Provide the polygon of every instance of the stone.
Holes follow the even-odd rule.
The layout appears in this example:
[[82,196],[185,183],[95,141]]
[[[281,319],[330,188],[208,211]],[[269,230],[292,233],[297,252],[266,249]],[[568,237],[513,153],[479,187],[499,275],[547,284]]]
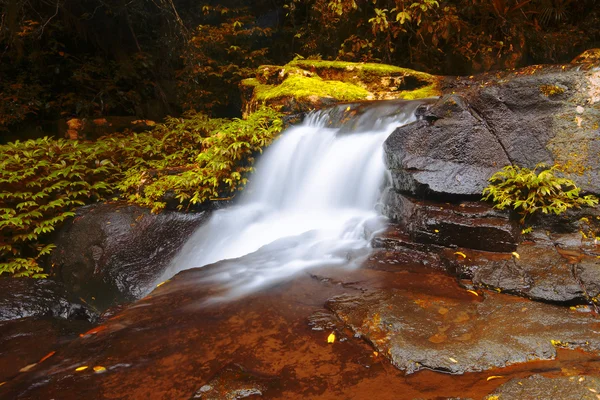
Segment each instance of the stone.
[[567,177],[574,180],[583,189],[596,194],[600,193],[600,163],[597,155],[600,151],[600,132],[597,122],[600,118],[600,71],[595,63],[583,67],[574,65],[556,66],[533,66],[510,72],[502,72],[446,81],[447,85],[441,89],[445,94],[423,113],[423,120],[400,127],[390,135],[384,146],[387,165],[391,172],[393,188],[399,192],[422,196],[479,196],[493,173],[510,164],[531,168],[539,163],[560,164]]
[[458,203],[441,203],[425,200],[418,200],[390,189],[384,198],[383,213],[394,222],[399,223],[414,242],[430,244],[447,247],[462,247],[497,252],[511,252],[515,250],[520,239],[520,230],[516,222],[509,219],[507,213],[500,212],[485,203],[466,201]]
[[14,278],[0,278],[0,321],[5,321],[31,317],[48,317],[66,319],[77,319],[93,321],[97,318],[97,313],[74,296],[68,293],[64,285],[58,282],[48,279]]
[[257,69],[256,77],[243,80],[240,85],[243,115],[246,116],[263,106],[274,108],[286,114],[295,114],[343,103],[371,100],[394,99],[422,99],[439,95],[438,87],[442,78],[417,71],[383,64],[314,60],[295,60],[283,66],[265,65]]
[[361,293],[338,295],[329,300],[327,306],[360,337],[372,344],[379,353],[385,355],[398,368],[409,374],[423,369],[427,369],[454,374],[489,370],[534,360],[548,360],[556,358],[556,347],[578,348],[596,351],[600,348],[600,343],[595,332],[597,322],[594,316],[553,305],[533,302],[500,294],[486,293],[478,296],[472,295],[470,302],[457,294],[453,297],[441,297],[434,293],[417,295],[409,290],[390,288],[383,290],[366,290]]
[[151,214],[147,209],[122,203],[106,203],[78,208],[76,217],[67,223],[56,233],[54,241],[57,247],[50,258],[58,279],[64,283],[68,290],[101,310],[120,303],[133,301],[146,295],[152,288],[180,247],[193,232],[207,217],[207,212],[193,213],[185,213],[166,211],[159,214]]
[[234,364],[226,367],[207,383],[200,388],[192,397],[192,399],[217,400],[233,400],[242,399],[250,397],[254,398],[261,397],[269,385],[269,378],[255,375],[248,371],[240,365]]
[[583,375],[564,377],[547,377],[537,374],[526,378],[515,378],[497,388],[493,393],[485,397],[485,400],[523,400],[546,399],[575,400],[597,400],[600,392],[600,378],[593,376],[587,376]]
[[486,288],[517,295],[540,301],[587,304],[596,300],[600,293],[600,248],[581,239],[581,234],[553,234],[549,237],[541,233],[536,235],[536,241],[526,241],[518,245],[515,253],[501,254],[460,249],[459,255],[452,249],[445,250],[442,255],[450,270],[459,278],[463,285],[469,288]]

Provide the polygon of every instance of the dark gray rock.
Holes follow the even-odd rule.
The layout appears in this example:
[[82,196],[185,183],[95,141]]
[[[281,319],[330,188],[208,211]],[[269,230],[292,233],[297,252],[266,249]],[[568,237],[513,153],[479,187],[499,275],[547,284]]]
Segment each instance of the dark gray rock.
[[494,392],[485,398],[485,400],[537,400],[541,399],[580,400],[597,400],[600,392],[600,378],[593,376],[576,376],[551,378],[538,375],[533,375],[527,378],[515,378],[497,388]]
[[520,239],[520,229],[515,222],[510,220],[506,213],[500,212],[483,203],[465,201],[458,204],[440,203],[414,199],[391,190],[385,195],[383,211],[391,220],[400,224],[414,242],[450,247],[461,247],[500,252],[511,252],[515,250]]
[[456,297],[438,297],[435,293],[416,297],[411,291],[391,288],[377,291],[368,290],[362,293],[338,295],[328,302],[328,307],[358,335],[368,341],[397,367],[411,374],[424,368],[456,374],[500,368],[512,364],[536,360],[546,360],[556,358],[556,347],[579,348],[590,350],[600,350],[600,342],[595,331],[596,318],[588,313],[578,313],[567,308],[491,293],[473,297],[470,301]]
[[450,270],[456,274],[464,285],[469,287],[494,289],[540,301],[588,303],[595,300],[600,294],[600,248],[582,239],[581,233],[574,234],[552,235],[539,234],[535,235],[536,241],[527,241],[520,244],[514,254],[503,254],[472,251],[464,249],[458,254],[453,250],[445,250],[442,255]]
[[62,284],[52,280],[46,279],[14,278],[0,278],[0,321],[5,321],[29,317],[50,317],[66,319],[79,319],[92,321],[97,317],[97,313],[70,294]]
[[113,305],[138,299],[148,293],[179,248],[207,216],[207,212],[195,213],[185,213],[166,211],[159,214],[152,214],[146,209],[136,206],[118,203],[95,205],[79,208],[76,217],[61,228],[55,236],[56,249],[53,253],[51,259],[59,279],[63,281],[69,290],[101,310],[105,309]]
[[387,140],[384,147],[387,165],[391,172],[393,186],[396,190],[421,195],[480,195],[490,176],[505,165],[512,164],[530,168],[541,162],[563,165],[568,176],[584,189],[596,193],[600,193],[600,163],[597,155],[600,151],[600,132],[597,122],[600,117],[600,69],[588,66],[537,66],[511,72],[483,75],[473,79],[459,79],[446,88],[446,94],[423,113],[423,120],[398,128]]

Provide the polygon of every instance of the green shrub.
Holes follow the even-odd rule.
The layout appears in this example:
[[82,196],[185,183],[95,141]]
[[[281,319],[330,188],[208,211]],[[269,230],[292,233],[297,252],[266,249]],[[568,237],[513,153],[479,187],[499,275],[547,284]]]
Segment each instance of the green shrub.
[[55,246],[48,242],[48,234],[66,219],[75,215],[73,208],[118,195],[131,202],[150,207],[156,213],[166,206],[165,195],[170,194],[179,201],[180,208],[224,197],[230,197],[246,183],[246,174],[252,170],[253,155],[269,144],[282,128],[281,116],[268,108],[252,114],[247,120],[210,119],[201,114],[189,114],[183,118],[169,118],[152,131],[138,134],[119,134],[102,138],[96,142],[81,142],[44,138],[0,146],[0,275],[43,277],[47,275],[40,263],[42,257],[50,253]]
[[598,205],[598,199],[592,195],[580,196],[580,188],[570,179],[558,177],[554,174],[560,170],[556,165],[549,168],[542,164],[538,164],[533,170],[510,165],[497,172],[489,179],[490,183],[483,191],[483,200],[491,200],[495,203],[494,207],[501,210],[508,207],[518,211],[522,215],[521,222],[523,223],[526,217],[538,211],[547,214],[553,213],[558,215],[573,207]]

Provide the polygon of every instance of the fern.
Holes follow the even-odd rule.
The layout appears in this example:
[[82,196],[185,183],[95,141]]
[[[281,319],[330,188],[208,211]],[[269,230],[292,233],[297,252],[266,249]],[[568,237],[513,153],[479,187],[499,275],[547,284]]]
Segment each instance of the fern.
[[137,134],[115,134],[92,143],[45,138],[11,143],[0,147],[0,275],[43,277],[47,275],[40,261],[52,251],[53,245],[48,242],[48,235],[67,219],[73,217],[75,207],[106,199],[115,195],[158,212],[166,207],[169,196],[177,200],[181,209],[216,199],[232,196],[246,184],[246,175],[252,170],[253,156],[272,141],[282,128],[280,115],[269,109],[262,109],[245,120],[210,119],[201,114],[190,113],[181,118],[168,118],[153,131]]
[[549,168],[543,164],[539,164],[532,170],[510,165],[497,172],[489,179],[490,185],[483,190],[483,200],[491,200],[495,203],[494,207],[502,210],[508,207],[517,211],[522,215],[521,222],[524,223],[526,217],[540,211],[545,214],[560,214],[573,207],[594,206],[598,204],[598,198],[592,195],[580,196],[581,189],[570,179],[559,177],[554,174],[560,170],[556,165]]

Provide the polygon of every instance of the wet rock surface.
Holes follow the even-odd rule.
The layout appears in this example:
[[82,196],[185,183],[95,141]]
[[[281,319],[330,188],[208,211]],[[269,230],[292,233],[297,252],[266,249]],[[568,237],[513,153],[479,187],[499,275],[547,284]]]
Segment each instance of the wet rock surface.
[[485,400],[526,400],[549,399],[574,400],[597,400],[600,392],[600,378],[593,376],[576,376],[553,378],[547,378],[541,375],[534,375],[525,379],[514,379],[502,385],[492,394],[486,397]]
[[463,201],[456,204],[435,202],[415,199],[393,191],[386,193],[384,201],[383,213],[392,220],[400,224],[414,242],[433,244],[448,247],[463,247],[498,252],[511,252],[515,250],[520,239],[520,230],[515,221],[510,220],[507,213],[500,212],[485,203],[470,201]]
[[458,78],[444,89],[445,94],[423,114],[423,120],[398,128],[387,140],[384,147],[387,164],[392,174],[392,182],[395,190],[418,195],[480,195],[490,176],[505,165],[512,164],[530,168],[541,162],[562,165],[571,179],[584,189],[596,193],[600,193],[600,166],[597,155],[600,150],[600,134],[597,123],[600,113],[600,73],[593,63],[585,66],[533,66],[511,72],[488,74],[470,78]]
[[[295,399],[372,398],[374,392],[381,399],[482,398],[511,378],[524,378],[536,371],[551,377],[573,375],[600,374],[597,333],[600,329],[596,315],[491,292],[479,291],[478,296],[460,287],[453,276],[443,273],[441,262],[435,259],[423,259],[417,250],[400,248],[376,250],[360,268],[329,267],[316,269],[262,291],[231,302],[217,303],[206,300],[219,296],[223,288],[206,280],[220,268],[219,263],[204,268],[183,271],[145,298],[114,314],[100,325],[65,343],[51,347],[56,353],[41,363],[43,355],[33,358],[34,366],[9,378],[0,388],[0,398],[23,399],[57,398],[64,399],[117,399],[234,398],[247,395],[272,399]],[[470,373],[459,376],[427,370],[407,375],[393,365],[415,369],[427,368],[448,372],[487,370],[482,373]],[[24,360],[16,362],[18,370],[32,363]],[[95,366],[104,367],[104,373],[94,373]],[[502,368],[497,367],[520,361],[527,362]],[[331,333],[335,336],[334,343],[327,343]],[[566,348],[584,349],[590,352],[573,351]],[[46,347],[38,353],[47,353],[51,348]],[[0,363],[6,357],[0,350]],[[503,377],[487,381],[488,376]]]
[[600,347],[600,343],[595,332],[600,326],[594,316],[554,306],[495,295],[488,293],[482,296],[473,295],[473,300],[441,298],[433,295],[416,297],[410,292],[398,290],[339,295],[331,299],[327,304],[339,317],[352,327],[353,331],[373,344],[379,352],[386,354],[394,365],[410,374],[425,368],[455,374],[492,369],[537,359],[553,359],[556,355],[556,345],[597,351]]
[[98,317],[97,312],[69,293],[63,284],[49,279],[11,278],[0,278],[0,321],[4,321],[30,317],[50,317],[66,319],[76,319],[92,321]]
[[231,400],[261,397],[271,383],[272,379],[255,375],[245,369],[239,365],[235,364],[225,368],[221,371],[205,385],[200,388],[191,399],[218,400]]
[[54,318],[39,318],[31,317],[17,320],[0,322],[0,383],[16,378],[18,375],[26,373],[51,358],[59,347],[78,337],[81,332],[85,332],[93,326],[90,322],[83,320],[66,320]]
[[206,218],[206,213],[182,213],[167,211],[156,215],[143,208],[119,203],[109,203],[77,208],[77,216],[56,234],[55,241],[57,248],[52,255],[52,262],[59,278],[70,291],[101,310],[120,303],[134,301],[149,292],[181,245]]
[[445,250],[442,256],[451,271],[455,273],[467,287],[489,288],[547,302],[595,303],[600,292],[600,247],[591,240],[583,240],[580,233],[568,234],[552,234],[536,233],[531,240],[525,241],[519,245],[514,254],[502,254],[486,252],[480,252],[463,249],[458,253],[452,250]]

